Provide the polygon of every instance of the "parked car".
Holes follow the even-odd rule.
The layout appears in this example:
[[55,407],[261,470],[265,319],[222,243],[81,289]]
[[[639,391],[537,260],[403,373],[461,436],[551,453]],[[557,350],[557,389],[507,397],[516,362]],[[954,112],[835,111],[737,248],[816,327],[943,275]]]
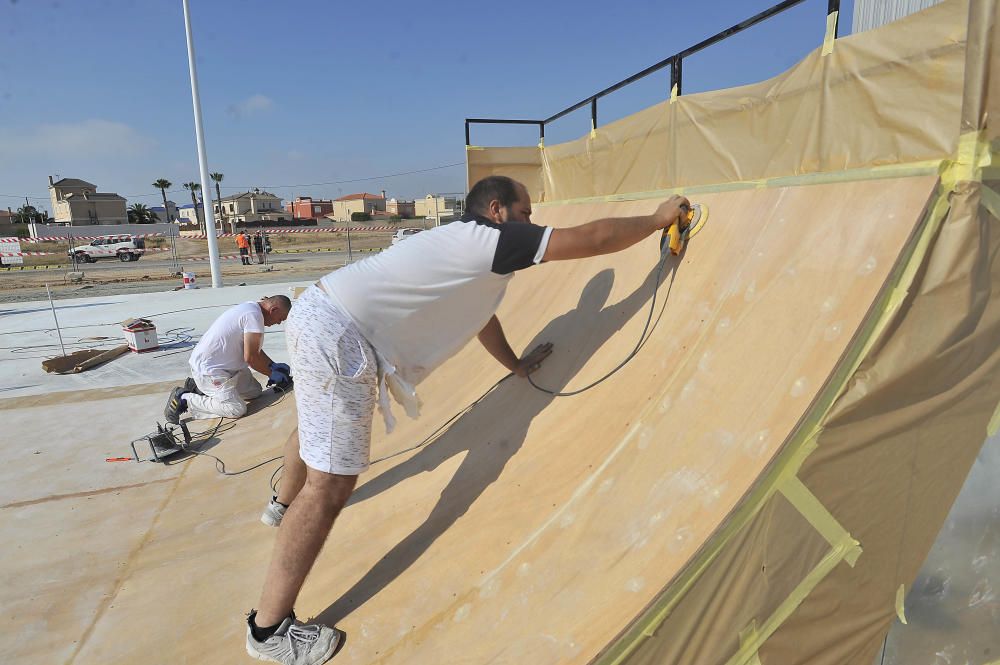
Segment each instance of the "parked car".
[[390,243],[394,245],[406,238],[416,234],[423,230],[419,228],[404,228],[398,230],[393,236]]
[[89,244],[77,246],[67,251],[69,257],[75,256],[78,261],[88,263],[94,262],[98,259],[107,258],[116,258],[123,262],[136,261],[145,253],[145,243],[143,239],[129,234],[102,236],[92,240]]

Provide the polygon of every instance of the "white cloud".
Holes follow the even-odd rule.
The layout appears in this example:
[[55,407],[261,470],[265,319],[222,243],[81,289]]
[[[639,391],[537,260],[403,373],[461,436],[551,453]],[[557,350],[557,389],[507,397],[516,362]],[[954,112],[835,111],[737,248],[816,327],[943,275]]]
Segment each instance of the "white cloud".
[[60,159],[89,158],[113,156],[138,156],[150,153],[156,145],[155,140],[140,133],[130,126],[123,123],[99,119],[90,119],[75,123],[40,124],[25,132],[0,131],[0,143],[13,155],[32,155]]
[[262,94],[257,93],[243,100],[230,105],[227,110],[233,117],[239,117],[269,110],[274,107],[274,101],[270,98]]

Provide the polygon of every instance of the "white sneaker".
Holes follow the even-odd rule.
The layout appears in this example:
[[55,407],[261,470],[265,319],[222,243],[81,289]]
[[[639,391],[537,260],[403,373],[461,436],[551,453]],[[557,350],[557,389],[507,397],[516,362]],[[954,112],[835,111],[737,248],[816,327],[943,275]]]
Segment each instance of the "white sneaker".
[[334,654],[342,638],[342,631],[319,624],[303,624],[296,621],[293,615],[285,619],[274,634],[263,642],[257,641],[252,634],[251,623],[256,615],[255,609],[248,615],[246,646],[247,653],[258,660],[275,662],[284,665],[317,665],[327,662]]
[[263,524],[274,527],[279,526],[288,507],[282,504],[277,501],[277,496],[272,496],[267,506],[263,512],[260,519]]

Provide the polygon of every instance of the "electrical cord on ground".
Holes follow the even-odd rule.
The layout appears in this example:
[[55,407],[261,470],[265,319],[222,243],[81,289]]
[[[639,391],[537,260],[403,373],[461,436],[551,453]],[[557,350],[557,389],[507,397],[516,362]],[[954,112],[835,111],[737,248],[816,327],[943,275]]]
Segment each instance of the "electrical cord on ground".
[[[180,451],[196,456],[208,457],[214,460],[217,472],[224,476],[238,476],[257,469],[278,460],[284,459],[282,455],[273,457],[246,468],[236,471],[227,471],[225,461],[215,455],[195,449],[195,446],[204,443],[218,435],[234,428],[238,419],[230,419],[222,417],[213,429],[197,433],[192,439],[191,443],[180,447]],[[276,389],[282,395],[269,406],[276,406],[284,400],[289,392]],[[162,462],[166,466],[172,466],[183,462],[190,458],[185,458],[170,462]],[[272,483],[275,476],[280,467],[272,475]],[[225,423],[227,425],[225,429],[221,429]]]
[[[556,397],[565,397],[578,395],[602,383],[620,370],[636,356],[648,339],[647,332],[651,335],[650,325],[656,305],[657,294],[661,281],[664,266],[669,253],[665,251],[661,254],[648,315],[643,329],[636,345],[628,355],[615,367],[599,379],[581,388],[570,391],[561,392],[542,387],[535,383],[530,374],[526,376],[531,386],[540,391]],[[669,285],[672,287],[673,279]],[[659,320],[658,316],[657,325]]]

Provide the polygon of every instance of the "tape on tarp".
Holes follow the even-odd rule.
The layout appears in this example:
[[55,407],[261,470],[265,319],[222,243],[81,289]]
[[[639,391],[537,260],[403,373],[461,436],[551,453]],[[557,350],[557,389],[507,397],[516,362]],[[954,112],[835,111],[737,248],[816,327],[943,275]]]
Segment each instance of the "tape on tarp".
[[895,607],[896,613],[898,618],[902,624],[907,625],[907,620],[905,616],[905,585],[901,583],[896,592]]
[[804,484],[798,477],[794,476],[783,483],[780,489],[781,493],[796,509],[824,538],[833,548],[842,548],[844,552],[843,558],[848,565],[853,567],[862,552],[861,546]]
[[821,54],[823,56],[829,55],[833,50],[834,44],[836,37],[836,28],[838,20],[839,11],[832,11],[827,17],[826,29]]

